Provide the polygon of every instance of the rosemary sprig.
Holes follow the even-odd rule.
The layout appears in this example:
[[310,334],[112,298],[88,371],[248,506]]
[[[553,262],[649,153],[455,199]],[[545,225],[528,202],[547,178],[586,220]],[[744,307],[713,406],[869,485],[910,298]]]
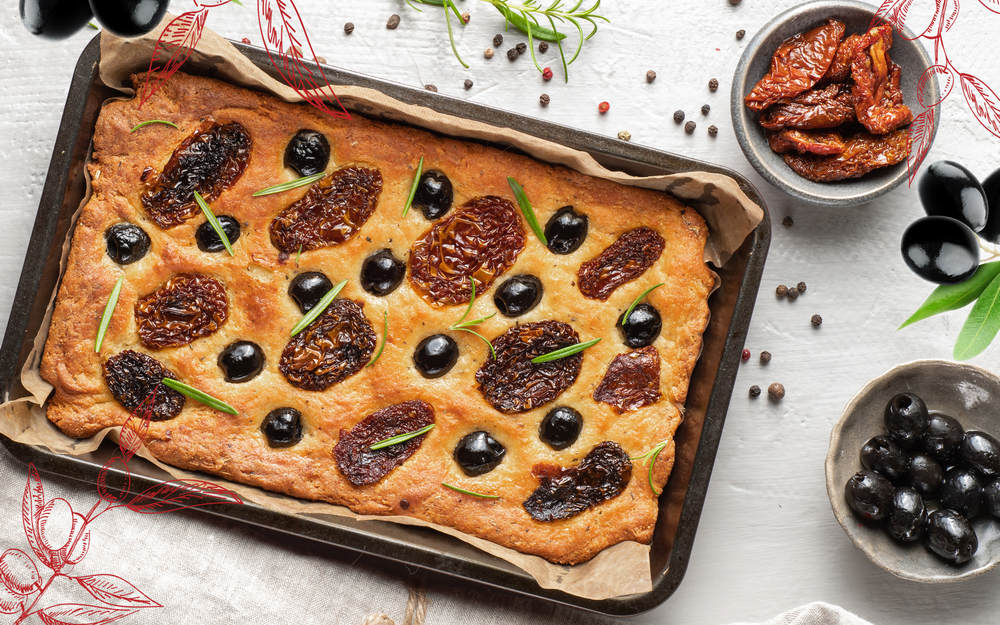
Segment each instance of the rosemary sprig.
[[496,353],[492,343],[481,334],[470,328],[480,324],[493,317],[497,313],[494,313],[479,319],[465,321],[469,314],[475,301],[476,293],[476,287],[475,282],[470,276],[471,292],[469,304],[459,321],[449,327],[450,330],[467,332],[479,338],[486,343],[490,350],[492,358],[496,360]]
[[498,499],[501,497],[497,495],[491,495],[479,493],[460,488],[449,484],[445,482],[441,482],[442,486],[452,490],[460,493],[477,497],[485,499]]
[[651,449],[651,450],[640,456],[629,458],[633,461],[640,461],[650,459],[648,466],[648,481],[652,492],[657,496],[661,495],[661,491],[657,490],[653,482],[653,470],[660,454],[667,445],[669,441],[663,441]]
[[221,400],[215,398],[191,386],[172,378],[166,377],[162,379],[164,385],[188,397],[206,405],[216,410],[233,415],[237,415],[238,411],[227,403]]
[[101,319],[95,343],[94,351],[99,352],[102,343],[117,303],[124,280],[124,273],[119,277],[109,297]]
[[156,124],[161,124],[170,126],[175,129],[179,129],[179,126],[173,122],[166,120],[155,119],[141,122],[134,126],[130,131],[131,134],[142,128],[149,125]]
[[660,283],[648,288],[635,298],[627,309],[622,318],[623,325],[627,321],[630,315],[638,304],[644,299],[654,290],[664,285],[666,283]]
[[524,191],[523,187],[512,177],[508,177],[507,179],[522,212],[531,229],[542,243],[543,245],[548,246],[547,239],[542,228],[539,223],[532,206]]
[[98,26],[93,22],[88,22],[88,27],[94,30],[100,30],[99,26]]
[[211,209],[199,192],[194,191],[194,198],[209,223],[220,239],[230,256],[235,256],[232,247],[227,235]]
[[314,307],[310,309],[296,325],[291,329],[290,336],[294,337],[314,321],[329,305],[336,297],[347,283],[347,280],[342,280],[333,286],[320,300]]
[[556,360],[568,357],[580,352],[596,344],[602,340],[600,337],[592,340],[567,346],[539,356],[532,358],[531,362],[535,364],[539,364]]
[[411,186],[409,194],[402,213],[402,217],[406,217],[407,214],[412,204],[419,182],[423,169],[424,157],[421,156],[418,163]]
[[296,179],[288,182],[282,183],[254,192],[251,197],[259,197],[283,192],[308,185],[322,178],[326,175],[324,171],[318,173]]
[[387,309],[384,313],[384,322],[383,335],[381,345],[372,359],[365,367],[372,367],[384,351],[387,340],[388,332],[388,313]]
[[427,433],[435,427],[435,424],[430,424],[415,431],[404,433],[387,438],[370,445],[370,449],[374,451],[402,443]]

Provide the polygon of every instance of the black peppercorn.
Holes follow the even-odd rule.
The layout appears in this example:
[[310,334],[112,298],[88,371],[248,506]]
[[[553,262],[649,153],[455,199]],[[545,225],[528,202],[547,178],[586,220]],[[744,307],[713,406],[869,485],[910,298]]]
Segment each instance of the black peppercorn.
[[785,389],[783,385],[779,383],[772,383],[768,388],[768,395],[770,400],[775,402],[779,401],[784,398],[785,394]]
[[763,366],[770,363],[772,356],[769,351],[762,351],[760,354],[760,362]]
[[758,398],[761,394],[761,388],[757,385],[752,385],[749,389],[749,396],[752,398]]
[[513,61],[517,59],[519,55],[518,50],[515,48],[511,48],[506,52],[507,58],[511,61]]
[[498,47],[502,45],[503,41],[503,35],[499,33],[497,33],[493,38],[493,45],[494,47]]
[[736,6],[740,4],[741,2],[741,0],[729,0],[729,4],[732,6]]
[[544,107],[548,106],[550,102],[550,96],[547,94],[542,93],[539,99],[540,105]]
[[527,44],[523,42],[520,42],[516,44],[516,48],[517,52],[519,55],[525,53],[527,50]]
[[708,115],[711,109],[710,105],[706,103],[702,105],[701,109],[701,113],[704,115]]
[[798,299],[799,295],[799,291],[794,288],[787,288],[786,286],[787,290],[787,297],[789,301],[794,301]]
[[788,290],[787,286],[783,285],[776,286],[776,295],[779,299],[784,297],[788,294]]
[[685,116],[684,112],[680,110],[678,110],[673,113],[673,118],[675,122],[679,124],[680,123],[684,120]]
[[352,22],[347,22],[344,26],[344,33],[348,35],[349,35],[354,32],[355,26]]
[[711,78],[708,84],[708,87],[711,92],[716,92],[719,86],[719,81],[715,78]]
[[484,58],[489,59],[493,58],[494,54],[494,50],[492,48],[488,48],[484,50]]
[[647,83],[652,83],[656,78],[656,72],[651,69],[647,71],[646,75],[646,79]]
[[823,321],[822,317],[818,314],[814,314],[811,318],[811,323],[813,327],[818,327],[822,325]]
[[710,125],[708,128],[708,132],[709,136],[714,137],[718,136],[718,127],[714,125]]
[[463,85],[464,83],[464,87],[467,91],[473,87],[473,81],[470,79],[465,79]]
[[436,92],[439,90],[438,89],[435,85],[431,84],[427,84],[423,87],[427,90],[432,92]]
[[736,32],[736,38],[737,40],[741,40],[745,37],[746,31],[743,29],[741,29]]
[[392,14],[388,20],[386,26],[387,29],[394,30],[398,27],[401,19],[398,14]]
[[783,226],[787,227],[791,227],[794,225],[794,221],[792,217],[791,216],[787,216],[783,218],[782,222]]
[[684,127],[685,132],[690,135],[695,131],[696,127],[696,123],[693,121],[687,121]]
[[543,41],[542,40],[539,44],[538,49],[540,53],[544,53],[548,51],[549,45],[547,42]]
[[800,294],[805,293],[807,289],[807,286],[805,282],[800,281],[797,285],[796,288]]

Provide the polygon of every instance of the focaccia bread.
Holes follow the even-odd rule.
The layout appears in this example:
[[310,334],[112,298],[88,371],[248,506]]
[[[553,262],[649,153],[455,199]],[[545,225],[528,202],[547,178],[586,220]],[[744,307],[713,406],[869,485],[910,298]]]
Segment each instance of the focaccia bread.
[[[580,563],[621,540],[650,541],[657,516],[657,493],[667,481],[690,376],[699,355],[715,278],[702,259],[708,230],[700,215],[663,193],[611,183],[498,148],[356,115],[348,121],[215,80],[177,73],[141,108],[135,99],[107,102],[96,123],[91,164],[92,193],[75,228],[43,356],[42,376],[56,388],[46,407],[49,420],[71,437],[86,437],[124,422],[132,410],[151,409],[147,448],[166,463],[298,497],[344,505],[357,513],[416,517],[559,563]],[[160,382],[173,378],[233,407],[234,415],[178,393]],[[312,184],[254,198],[253,193],[318,169],[327,175]],[[548,246],[525,219],[508,177],[523,187]],[[120,294],[98,352],[95,343],[108,298],[122,275]],[[532,358],[596,338],[601,341],[572,355],[536,364]],[[231,241],[231,256],[193,195],[197,190]],[[323,310],[303,331],[291,336],[311,303]],[[344,279],[343,288],[325,309],[315,301]],[[421,158],[423,170],[412,207],[403,215]],[[645,291],[650,290],[622,329],[618,320]],[[433,428],[394,445],[384,439],[422,430]]]

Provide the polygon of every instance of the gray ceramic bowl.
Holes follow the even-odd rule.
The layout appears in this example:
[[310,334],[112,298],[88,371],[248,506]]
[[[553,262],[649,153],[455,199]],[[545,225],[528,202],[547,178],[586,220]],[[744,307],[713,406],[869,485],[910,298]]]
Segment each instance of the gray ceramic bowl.
[[[847,0],[839,1],[821,0],[803,4],[781,14],[763,27],[747,46],[734,74],[731,96],[731,112],[736,136],[745,155],[756,170],[773,185],[793,196],[814,203],[831,206],[852,206],[870,201],[889,191],[907,178],[907,167],[905,162],[875,171],[862,178],[831,183],[817,183],[801,177],[787,166],[780,155],[775,154],[768,145],[763,130],[756,121],[757,115],[742,104],[744,98],[769,69],[772,55],[785,39],[815,26],[832,17],[845,22],[848,34],[864,32],[872,21],[873,7],[862,2]],[[921,109],[916,98],[918,79],[932,62],[920,42],[907,40],[897,32],[889,55],[902,68],[901,85],[906,104],[917,114]],[[933,102],[938,100],[939,87],[935,76],[928,88]],[[906,29],[903,36],[911,39],[914,35]],[[936,110],[935,119],[941,118]]]
[[1000,377],[974,366],[944,361],[927,360],[913,362],[894,368],[868,384],[850,402],[832,433],[825,467],[827,488],[834,514],[852,542],[878,566],[900,578],[927,583],[953,582],[977,576],[995,567],[1000,561],[1000,522],[985,514],[972,523],[980,541],[978,550],[970,562],[960,567],[951,566],[930,553],[920,542],[910,545],[898,544],[880,528],[864,524],[853,515],[846,502],[844,492],[845,484],[854,473],[862,469],[859,456],[861,447],[871,437],[884,432],[883,417],[885,406],[894,395],[901,392],[914,392],[923,398],[929,409],[946,413],[958,419],[966,429],[976,429],[1000,435]]

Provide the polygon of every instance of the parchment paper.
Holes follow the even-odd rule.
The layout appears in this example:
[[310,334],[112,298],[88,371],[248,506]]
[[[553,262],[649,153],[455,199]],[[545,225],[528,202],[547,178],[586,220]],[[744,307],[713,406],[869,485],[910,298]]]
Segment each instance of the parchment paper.
[[[502,128],[439,113],[427,108],[401,102],[369,88],[333,85],[340,100],[350,111],[397,120],[450,135],[511,145],[540,160],[561,164],[586,174],[626,184],[667,191],[697,209],[710,225],[710,235],[704,259],[721,268],[763,218],[763,211],[745,195],[732,178],[710,172],[687,172],[670,176],[636,177],[603,168],[590,155],[524,134],[516,129]],[[338,516],[362,520],[374,519],[431,528],[455,537],[508,562],[530,574],[541,586],[596,600],[651,591],[650,546],[627,541],[606,549],[589,562],[574,566],[555,565],[539,557],[527,555],[448,528],[407,517],[383,516],[358,516],[342,506],[304,501],[217,479],[246,500],[273,510],[318,518]],[[46,419],[43,404],[53,388],[39,376],[39,368],[55,296],[53,291],[42,327],[22,371],[21,382],[31,395],[0,404],[0,432],[17,442],[45,447],[56,453],[78,455],[95,450],[107,434],[117,439],[119,428],[109,428],[88,439],[76,440],[65,436]],[[293,103],[302,99],[293,89],[267,75],[216,33],[206,30],[185,69],[270,93]],[[131,95],[129,75],[146,70],[161,29],[173,16],[167,15],[159,28],[142,38],[124,39],[102,32],[100,74],[103,83]],[[139,454],[177,478],[195,475],[158,462],[144,449]],[[61,270],[65,265],[71,239],[64,241]]]

